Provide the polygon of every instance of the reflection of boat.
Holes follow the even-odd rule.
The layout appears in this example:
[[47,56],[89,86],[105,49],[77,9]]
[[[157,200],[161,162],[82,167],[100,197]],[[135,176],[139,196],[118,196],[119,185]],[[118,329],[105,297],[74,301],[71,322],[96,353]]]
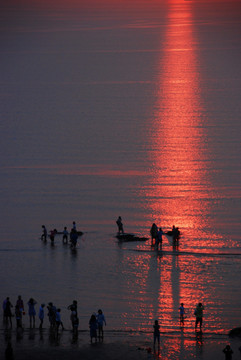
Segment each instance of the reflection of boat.
[[127,233],[123,233],[125,234],[117,234],[116,237],[119,241],[125,241],[123,242],[134,241],[145,241],[149,239],[145,237],[141,237],[134,235],[136,234]]

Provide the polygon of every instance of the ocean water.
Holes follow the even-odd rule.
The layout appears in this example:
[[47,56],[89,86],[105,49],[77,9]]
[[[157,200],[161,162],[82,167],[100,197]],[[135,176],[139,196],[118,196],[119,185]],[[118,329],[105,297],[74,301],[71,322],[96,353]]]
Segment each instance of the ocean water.
[[[113,1],[101,2],[24,2],[20,5],[13,1],[1,6],[0,115],[1,142],[0,163],[1,195],[1,234],[0,247],[1,299],[9,295],[13,303],[20,293],[25,302],[32,296],[40,303],[52,301],[62,309],[62,316],[67,328],[71,326],[67,306],[75,299],[79,301],[80,329],[87,329],[91,313],[101,307],[107,316],[108,329],[113,331],[140,332],[148,339],[155,319],[159,319],[162,333],[180,333],[178,309],[182,301],[186,309],[185,334],[194,334],[194,307],[200,300],[205,306],[204,333],[223,335],[241,323],[240,295],[241,239],[240,235],[241,195],[240,187],[241,169],[240,153],[241,31],[241,7],[238,1]],[[116,238],[116,219],[121,214],[125,231],[149,237],[149,231],[153,221],[167,231],[175,224],[182,231],[178,248],[173,248],[171,238],[163,236],[163,252],[156,252],[147,242],[119,243]],[[55,247],[41,242],[41,227],[44,223],[48,229],[70,227],[73,220],[84,234],[79,240],[76,253],[63,245],[61,236],[56,236]]]

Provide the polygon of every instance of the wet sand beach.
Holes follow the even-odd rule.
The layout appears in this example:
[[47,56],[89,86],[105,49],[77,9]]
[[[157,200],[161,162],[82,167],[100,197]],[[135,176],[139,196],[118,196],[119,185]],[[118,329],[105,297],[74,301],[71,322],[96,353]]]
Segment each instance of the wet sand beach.
[[210,360],[217,359],[224,359],[224,355],[222,351],[227,344],[230,344],[233,351],[233,360],[240,360],[240,353],[239,348],[241,344],[241,339],[235,338],[230,338],[225,334],[208,334],[197,332],[191,334],[185,335],[185,330],[178,333],[161,334],[160,346],[159,351],[157,344],[154,352],[152,340],[153,340],[152,334],[132,333],[126,334],[122,332],[108,331],[103,341],[98,341],[91,344],[88,331],[80,331],[77,338],[74,339],[71,331],[60,331],[58,339],[47,328],[40,332],[38,329],[26,329],[22,332],[18,332],[14,329],[10,330],[1,330],[1,339],[5,339],[1,347],[1,357],[9,341],[12,345],[15,360],[28,360],[33,359],[37,360],[44,359],[48,360],[53,359],[65,360],[69,359],[73,360],[78,359],[90,360],[94,359],[105,360],[115,360],[122,359],[126,360],[159,359],[183,360],[194,359]]

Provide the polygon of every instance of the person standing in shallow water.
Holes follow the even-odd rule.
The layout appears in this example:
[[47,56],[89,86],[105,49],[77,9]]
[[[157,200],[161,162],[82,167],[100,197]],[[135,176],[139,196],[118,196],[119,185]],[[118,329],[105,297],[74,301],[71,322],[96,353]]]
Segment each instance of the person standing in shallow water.
[[63,235],[63,239],[62,239],[64,244],[67,244],[68,242],[68,234],[67,227],[64,227]]
[[158,343],[158,349],[160,345],[160,325],[158,324],[158,320],[155,320],[153,327],[154,329],[154,334],[153,332],[154,338],[154,342],[153,344],[155,350],[156,340]]
[[41,240],[45,241],[46,243],[47,239],[47,230],[45,226],[46,225],[42,225],[42,230],[43,232],[41,236]]
[[38,314],[40,322],[39,329],[42,329],[44,317],[44,308],[45,304],[42,303],[39,309],[39,314]]
[[8,320],[9,320],[11,328],[12,328],[12,313],[11,309],[13,306],[10,301],[9,297],[6,298],[6,299],[4,311],[4,316],[7,326],[8,324]]
[[96,342],[97,340],[97,320],[95,315],[93,313],[89,321],[90,334],[91,344],[93,340],[93,339],[94,337]]
[[233,351],[230,346],[231,345],[227,345],[223,350],[223,352],[225,355],[225,360],[232,360],[232,357]]
[[156,243],[157,232],[158,234],[158,228],[156,224],[154,223],[153,222],[151,229],[150,228],[151,240],[151,245],[153,245],[153,244],[154,239]]
[[180,326],[184,326],[184,316],[185,312],[184,305],[182,302],[179,308],[180,316]]
[[17,301],[16,302],[16,306],[18,306],[21,312],[24,313],[24,305],[21,295],[19,295]]
[[29,309],[28,312],[30,320],[30,328],[32,328],[32,324],[34,328],[35,326],[35,315],[36,317],[35,305],[38,303],[32,298],[30,298],[29,302],[28,300],[28,305]]
[[119,216],[116,222],[116,223],[118,227],[118,232],[120,235],[120,233],[124,234],[124,232],[122,220],[121,216]]
[[103,325],[105,324],[106,327],[106,322],[105,317],[101,309],[98,310],[97,318],[98,330],[98,334],[99,340],[102,339],[103,341]]
[[196,317],[195,325],[195,329],[197,329],[198,323],[200,327],[200,332],[202,329],[203,318],[203,314],[204,306],[201,304],[203,303],[199,303],[196,308],[194,313]]

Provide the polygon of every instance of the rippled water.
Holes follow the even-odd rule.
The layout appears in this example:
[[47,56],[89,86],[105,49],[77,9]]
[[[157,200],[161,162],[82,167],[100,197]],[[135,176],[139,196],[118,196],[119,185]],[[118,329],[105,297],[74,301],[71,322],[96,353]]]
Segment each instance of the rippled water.
[[[179,331],[178,310],[180,302],[184,302],[187,313],[184,332],[192,334],[194,323],[193,309],[200,300],[206,305],[204,332],[221,334],[240,324],[240,283],[239,276],[241,261],[240,222],[240,87],[241,81],[240,24],[241,10],[238,2],[209,2],[173,1],[161,2],[107,2],[101,8],[93,2],[85,4],[30,6],[4,8],[1,24],[1,155],[1,240],[0,244],[1,268],[1,297],[9,296],[14,300],[20,292],[26,301],[31,295],[40,302],[52,301],[62,307],[64,322],[69,323],[68,313],[65,308],[74,298],[78,299],[80,310],[80,328],[85,329],[90,314],[100,307],[104,308],[111,329],[151,332],[154,318],[159,318],[162,332]],[[155,222],[167,232],[174,224],[180,227],[182,235],[178,249],[173,249],[171,239],[164,236],[163,253],[158,253],[150,247],[150,242],[120,244],[115,240],[116,219],[121,214],[126,231],[149,236],[150,225]],[[39,240],[43,222],[48,229],[70,227],[74,219],[85,234],[79,241],[77,252],[73,253],[56,238],[56,246],[52,248]]]

